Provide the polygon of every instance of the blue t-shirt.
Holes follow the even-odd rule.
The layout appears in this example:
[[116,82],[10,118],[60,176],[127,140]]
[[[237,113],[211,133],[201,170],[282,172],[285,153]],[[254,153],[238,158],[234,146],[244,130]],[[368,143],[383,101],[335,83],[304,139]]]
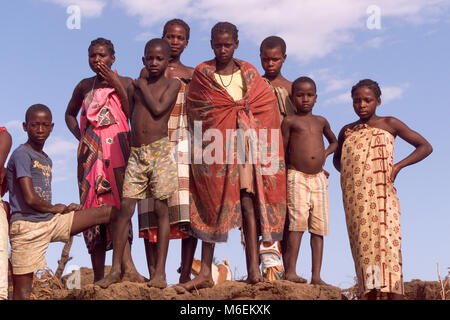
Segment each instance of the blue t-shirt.
[[26,204],[18,179],[22,177],[30,177],[32,180],[34,191],[43,199],[51,203],[51,194],[52,162],[46,153],[40,153],[22,144],[12,153],[7,165],[7,178],[9,193],[9,199],[11,210],[11,222],[19,220],[23,220],[37,222],[50,220],[54,215],[53,213],[41,212],[35,210]]

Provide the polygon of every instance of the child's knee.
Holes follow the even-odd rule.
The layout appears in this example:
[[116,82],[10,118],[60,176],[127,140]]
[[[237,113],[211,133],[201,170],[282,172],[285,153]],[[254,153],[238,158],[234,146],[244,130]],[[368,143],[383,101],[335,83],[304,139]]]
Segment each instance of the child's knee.
[[123,198],[121,202],[121,207],[120,212],[118,212],[120,216],[120,218],[127,218],[127,219],[131,218],[134,212],[135,207],[136,203],[136,200],[128,198]]

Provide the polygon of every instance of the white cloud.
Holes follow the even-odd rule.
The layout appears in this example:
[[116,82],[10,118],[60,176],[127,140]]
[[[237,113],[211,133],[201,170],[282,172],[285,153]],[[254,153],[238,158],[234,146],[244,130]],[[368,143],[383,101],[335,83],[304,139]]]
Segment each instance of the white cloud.
[[350,92],[344,92],[346,93],[342,93],[332,98],[330,98],[324,101],[324,105],[328,105],[345,104],[345,105],[352,104],[352,101]]
[[51,157],[58,156],[73,157],[75,159],[78,146],[78,144],[76,143],[67,141],[62,138],[58,136],[51,136],[46,143],[46,145],[44,149],[47,154]]
[[[382,92],[381,101],[382,99],[382,104],[386,104],[394,100],[402,99],[404,91],[409,87],[409,83],[406,83],[398,86],[394,86],[382,87],[380,88]],[[328,99],[324,101],[324,105],[352,104],[351,94],[349,89],[348,92],[341,93],[334,97]]]
[[383,37],[375,37],[367,41],[367,45],[372,48],[379,48],[381,45],[385,40]]
[[403,97],[403,93],[409,86],[408,82],[399,86],[381,87],[382,95],[382,103],[386,104],[393,100],[400,99]]
[[137,41],[146,42],[151,39],[157,37],[151,32],[143,32],[135,36],[135,40]]
[[65,140],[59,136],[50,136],[45,145],[44,150],[49,156],[52,160],[53,164],[52,169],[52,181],[55,183],[62,182],[72,178],[76,175],[76,159],[78,144],[74,142],[70,142]]
[[315,70],[308,75],[316,82],[317,82],[318,90],[321,94],[345,89],[352,85],[354,80],[350,78],[341,78],[337,76],[336,72],[328,68],[321,68],[323,69]]
[[[178,17],[191,21],[200,21],[208,30],[216,21],[229,21],[237,25],[240,30],[240,35],[258,44],[265,37],[272,34],[278,35],[284,38],[288,45],[288,53],[302,61],[323,57],[329,54],[344,44],[352,42],[356,30],[367,31],[366,22],[369,16],[365,10],[373,4],[373,0],[343,0],[339,1],[331,0],[318,0],[314,1],[306,0],[279,0],[275,2],[271,0],[195,0],[173,0],[169,2],[165,0],[115,0],[116,4],[125,8],[129,15],[138,16],[142,26],[148,27],[163,23],[167,19]],[[450,6],[450,0],[379,0],[376,4],[381,10],[382,26],[386,26],[385,19],[394,19],[411,23],[420,23],[433,22],[441,16],[444,9]],[[372,46],[381,44],[381,38],[371,41]]]
[[23,126],[22,125],[23,121],[17,120],[12,120],[8,122],[4,125],[6,127],[8,131],[10,131],[14,129],[21,130],[23,130]]
[[[198,22],[207,32],[216,21],[229,21],[237,25],[240,31],[240,36],[258,44],[268,35],[278,35],[284,38],[288,45],[288,54],[304,62],[317,58],[323,58],[345,44],[352,43],[356,31],[366,32],[368,38],[373,31],[367,29],[367,22],[370,16],[367,12],[367,8],[374,4],[372,0],[314,0],[280,0],[276,1],[268,0],[170,0],[114,0],[112,4],[124,9],[128,15],[138,17],[141,25],[146,28],[159,26],[167,20],[177,17],[185,19],[189,22]],[[382,31],[390,25],[386,21],[394,23],[401,22],[417,24],[437,22],[450,6],[450,0],[380,0],[375,2],[380,9]],[[62,6],[79,5],[83,16],[90,17],[99,17],[107,3],[107,0],[45,0]],[[375,37],[368,41],[368,46],[377,47],[382,43],[383,39],[379,37]],[[136,35],[137,40],[142,39],[145,33]]]
[[67,8],[72,5],[76,5],[80,7],[81,13],[81,17],[93,18],[101,16],[103,9],[106,5],[106,1],[100,0],[46,0],[47,2],[51,2]]

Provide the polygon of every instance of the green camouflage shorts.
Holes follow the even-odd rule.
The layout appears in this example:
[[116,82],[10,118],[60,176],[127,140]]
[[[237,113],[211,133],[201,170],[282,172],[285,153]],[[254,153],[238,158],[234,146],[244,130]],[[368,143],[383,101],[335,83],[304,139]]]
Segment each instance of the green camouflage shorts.
[[160,200],[166,199],[176,192],[178,187],[177,168],[176,164],[171,156],[171,145],[167,136],[148,145],[144,145],[140,147],[131,147],[131,150],[124,179],[123,188],[123,197],[137,199],[144,199],[150,197]]

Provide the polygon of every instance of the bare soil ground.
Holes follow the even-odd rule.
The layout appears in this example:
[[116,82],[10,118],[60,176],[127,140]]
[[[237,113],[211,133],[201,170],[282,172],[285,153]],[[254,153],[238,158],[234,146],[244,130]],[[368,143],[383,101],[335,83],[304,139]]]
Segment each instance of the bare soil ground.
[[[266,282],[250,285],[240,281],[227,281],[212,288],[196,290],[189,292],[177,286],[172,286],[164,289],[150,288],[145,284],[126,282],[115,284],[106,289],[93,285],[93,274],[90,268],[80,268],[81,280],[81,289],[67,289],[66,282],[69,276],[65,276],[60,280],[55,278],[48,272],[43,274],[40,278],[36,278],[33,287],[32,299],[71,300],[339,300],[356,299],[355,288],[343,289],[332,286],[322,286],[306,284],[298,284],[283,280],[271,282]],[[406,299],[411,300],[441,300],[443,292],[442,284],[437,281],[428,281],[415,280],[405,283]],[[443,291],[447,290],[447,299],[449,294],[447,286]]]

